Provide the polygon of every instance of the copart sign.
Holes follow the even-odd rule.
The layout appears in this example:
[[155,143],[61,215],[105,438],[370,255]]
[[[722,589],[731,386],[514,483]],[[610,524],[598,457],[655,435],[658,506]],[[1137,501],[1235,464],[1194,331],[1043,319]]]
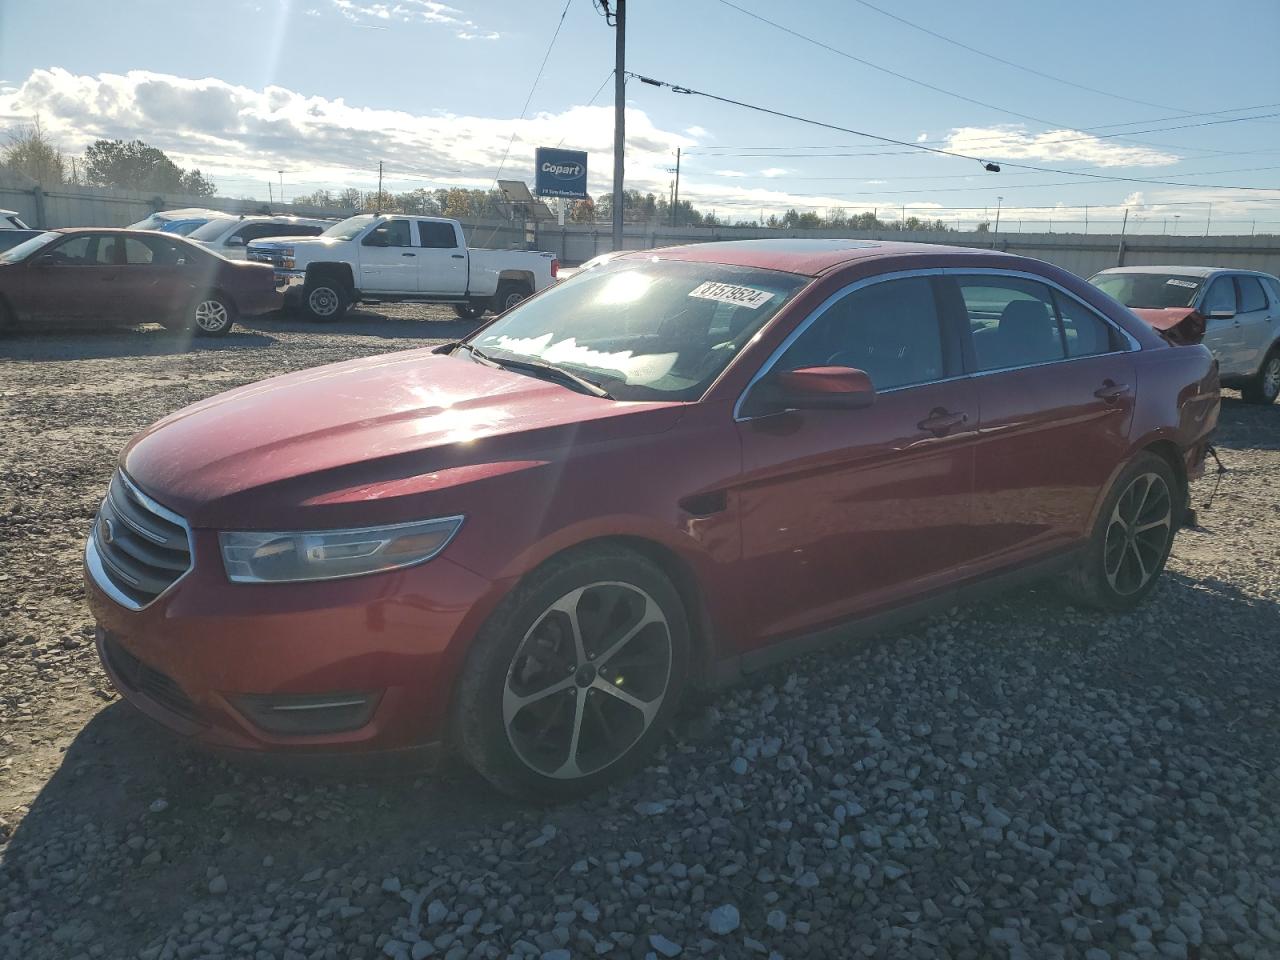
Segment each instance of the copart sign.
[[535,156],[535,193],[540,196],[564,197],[582,199],[587,197],[587,152],[566,150],[555,148],[537,148]]

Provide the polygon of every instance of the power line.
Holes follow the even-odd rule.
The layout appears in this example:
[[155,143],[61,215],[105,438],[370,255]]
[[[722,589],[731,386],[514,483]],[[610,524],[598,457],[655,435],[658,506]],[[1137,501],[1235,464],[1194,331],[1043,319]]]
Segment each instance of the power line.
[[[849,60],[902,80],[948,96],[992,110],[1051,127],[1062,128],[1075,128],[1076,126],[1024,113],[961,94],[902,73],[847,52],[740,6],[730,0],[718,0],[724,5],[762,23]],[[1152,144],[1142,141],[1130,141],[1141,145],[1163,149],[1196,149],[1167,145]]]
[[[1116,177],[1008,161],[996,164],[974,155],[936,148],[920,143],[912,143],[833,124],[694,89],[689,87],[633,73],[627,74],[646,84],[666,88],[675,93],[697,96],[782,118],[930,153],[978,162],[991,172],[999,172],[1002,165],[1020,169],[1113,182],[1127,182],[1157,185],[1188,186],[1186,184],[1149,178]],[[1196,184],[1201,188],[1280,192],[1280,188],[1272,188],[1232,185]]]

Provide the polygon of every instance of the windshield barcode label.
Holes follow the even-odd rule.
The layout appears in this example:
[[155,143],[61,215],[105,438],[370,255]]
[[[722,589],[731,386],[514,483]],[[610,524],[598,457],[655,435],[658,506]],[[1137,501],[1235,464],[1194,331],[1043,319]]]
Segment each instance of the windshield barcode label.
[[713,300],[755,309],[769,302],[774,297],[773,293],[748,287],[709,281],[701,284],[689,293],[690,297]]

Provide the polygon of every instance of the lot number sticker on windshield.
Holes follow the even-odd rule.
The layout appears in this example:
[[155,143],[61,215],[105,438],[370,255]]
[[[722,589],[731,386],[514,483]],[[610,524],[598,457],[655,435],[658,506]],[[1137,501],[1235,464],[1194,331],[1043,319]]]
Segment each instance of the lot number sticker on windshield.
[[713,300],[756,309],[773,299],[773,293],[748,287],[709,281],[701,284],[689,293],[690,297]]
[[1166,279],[1166,285],[1173,285],[1188,288],[1194,288],[1198,286],[1198,283],[1174,278]]

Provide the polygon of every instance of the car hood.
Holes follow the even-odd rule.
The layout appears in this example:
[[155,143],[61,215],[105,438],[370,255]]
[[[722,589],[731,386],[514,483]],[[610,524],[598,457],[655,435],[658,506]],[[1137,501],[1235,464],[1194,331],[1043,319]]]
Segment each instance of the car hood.
[[678,422],[683,404],[619,402],[582,394],[550,382],[424,349],[356,360],[302,371],[238,388],[180,410],[135,436],[121,456],[122,469],[154,499],[185,517],[193,527],[259,529],[318,528],[400,521],[451,505],[450,491],[522,470],[545,467],[572,454],[575,447],[663,432]]
[[297,237],[279,237],[268,239],[250,241],[247,247],[261,249],[274,249],[282,247],[308,247],[321,249],[340,245],[350,242],[334,237],[310,236],[301,236]]
[[1202,342],[1205,330],[1204,317],[1191,307],[1170,307],[1168,308],[1130,308],[1133,313],[1171,342],[1181,345]]

